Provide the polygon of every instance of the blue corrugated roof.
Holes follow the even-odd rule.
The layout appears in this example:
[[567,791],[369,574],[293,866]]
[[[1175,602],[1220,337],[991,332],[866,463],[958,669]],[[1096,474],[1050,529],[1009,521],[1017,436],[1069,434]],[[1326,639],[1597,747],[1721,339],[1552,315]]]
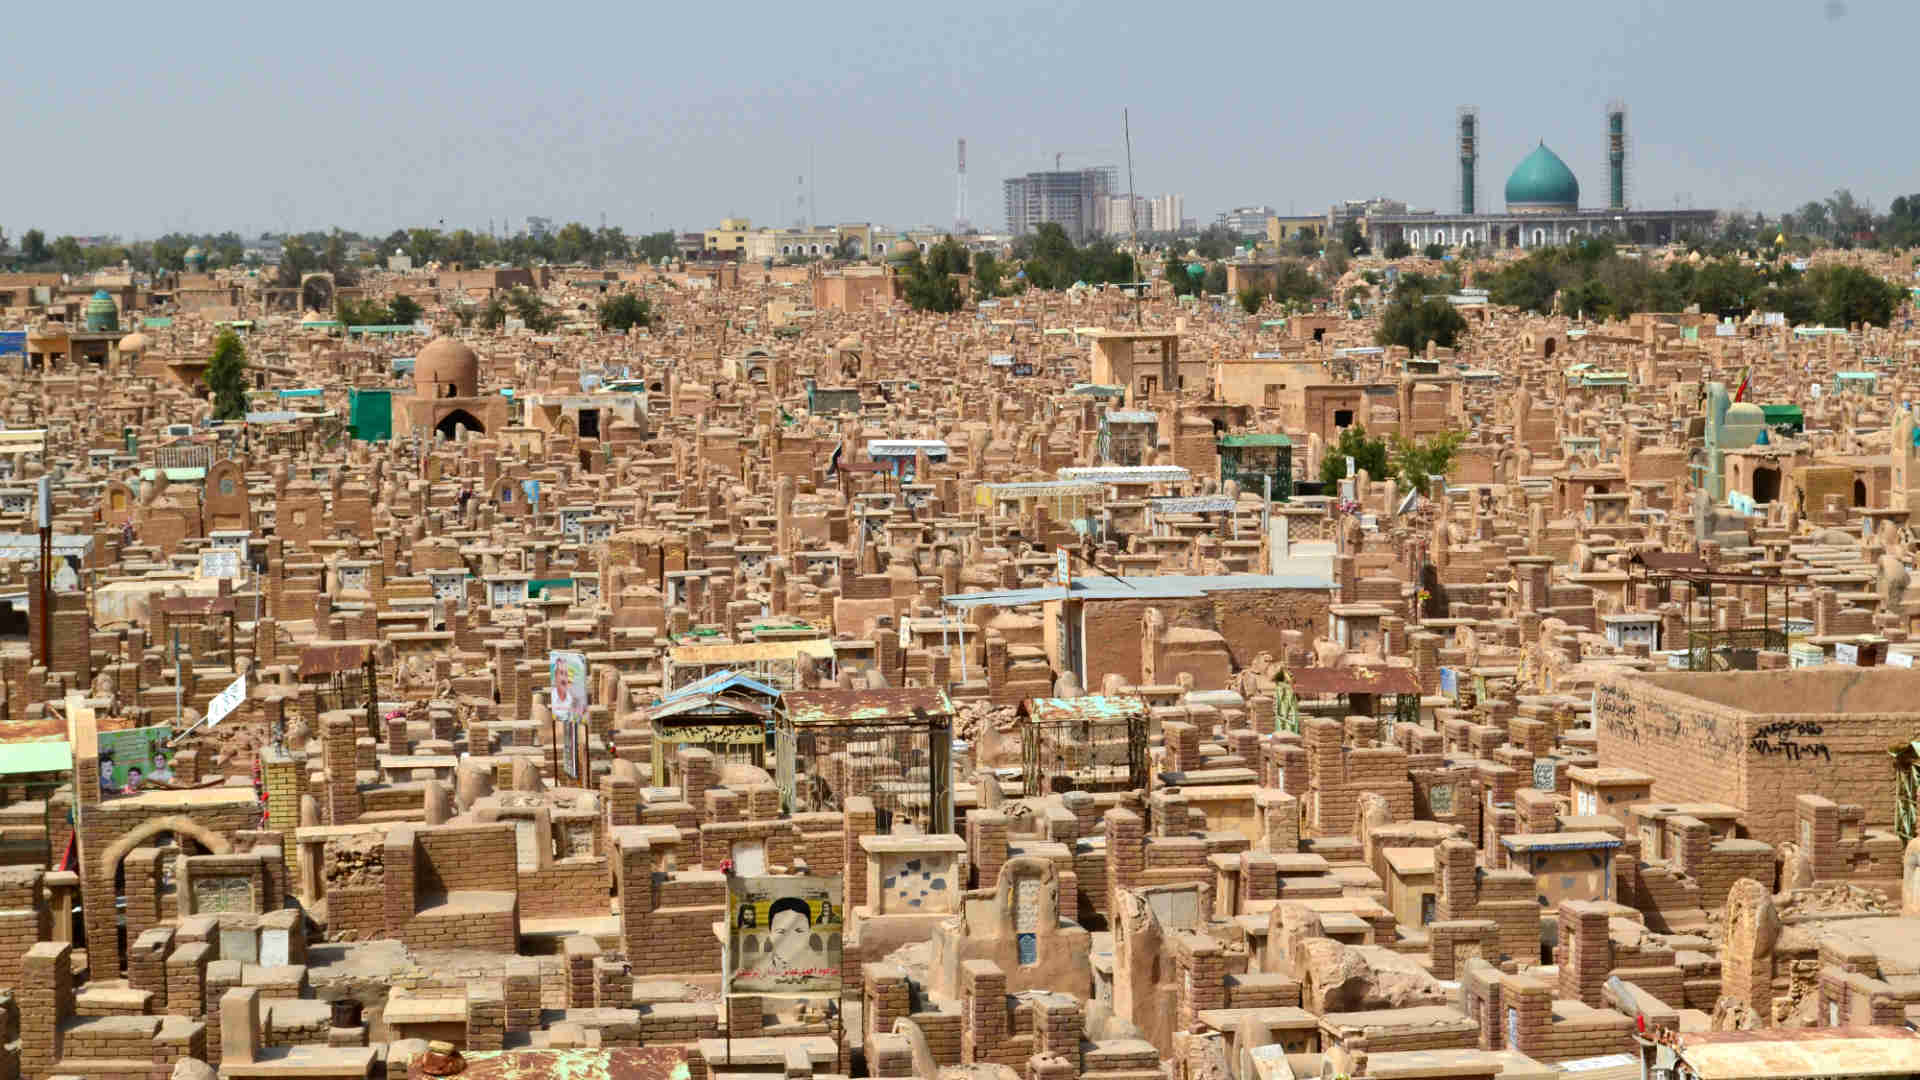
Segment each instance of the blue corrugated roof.
[[742,687],[773,697],[779,696],[780,691],[761,681],[728,668],[703,677],[663,696],[660,703],[664,704],[685,697],[698,694],[716,694],[731,689]]

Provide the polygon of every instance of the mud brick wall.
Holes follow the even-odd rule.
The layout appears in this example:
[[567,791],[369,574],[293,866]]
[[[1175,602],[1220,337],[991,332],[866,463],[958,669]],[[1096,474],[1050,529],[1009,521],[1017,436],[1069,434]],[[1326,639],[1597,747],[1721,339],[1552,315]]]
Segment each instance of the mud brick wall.
[[638,1005],[640,1041],[645,1045],[674,1044],[690,1044],[702,1039],[717,1038],[720,1032],[718,1005],[711,1003],[685,1002],[666,1002]]
[[577,856],[553,862],[541,870],[518,872],[518,894],[523,918],[603,917],[610,912],[609,891],[611,872],[608,858],[593,856]]
[[646,917],[639,941],[628,940],[628,957],[635,975],[672,974],[715,971],[720,965],[720,943],[711,930],[712,924],[724,920],[726,891],[725,880],[718,872],[682,872],[653,883],[651,908]]
[[481,825],[441,826],[412,830],[419,854],[415,867],[417,895],[427,896],[465,890],[512,891],[517,879],[515,831],[512,823],[501,822]]
[[898,965],[885,962],[871,962],[862,965],[862,995],[864,1026],[869,1043],[876,1035],[892,1031],[895,1020],[908,1016],[911,1007],[911,992],[905,971]]
[[797,833],[796,857],[804,858],[812,873],[821,876],[834,876],[844,872],[846,858],[845,819],[841,813],[814,812],[795,815],[790,819]]
[[0,871],[0,987],[21,987],[22,965],[26,954],[36,944],[50,937],[50,913],[43,899],[43,871],[26,867],[10,867]]
[[363,941],[381,937],[386,932],[386,890],[383,885],[347,888],[332,888],[325,894],[326,924],[329,937],[335,940]]
[[62,1024],[74,1011],[74,993],[70,945],[66,943],[39,943],[29,950],[24,960],[22,979],[15,996],[20,1010],[20,1038],[19,1061],[21,1074],[29,1080],[40,1080],[50,1074],[53,1063],[64,1056],[60,1032]]
[[127,971],[130,989],[149,991],[153,995],[149,1004],[151,1011],[158,1013],[166,1011],[168,996],[168,980],[166,960],[173,947],[174,930],[163,927],[151,929],[139,935],[129,948]]
[[1012,1067],[1031,1053],[1030,1046],[1013,1047],[1009,1042],[1010,1003],[1006,993],[1005,973],[989,959],[966,960],[962,966],[962,1015],[964,1019],[961,1048],[961,1064],[996,1063]]
[[1243,1008],[1299,1007],[1301,999],[1301,984],[1278,973],[1228,975],[1224,977],[1225,1007],[1237,1009]]
[[178,944],[166,958],[167,991],[165,1000],[168,1013],[179,1016],[201,1016],[207,1013],[206,981],[209,966],[217,954],[217,946],[208,942],[187,942]]
[[1710,909],[1723,907],[1735,882],[1743,878],[1750,878],[1762,884],[1771,892],[1775,884],[1776,861],[1772,847],[1760,841],[1735,839],[1713,842],[1696,874],[1701,906]]

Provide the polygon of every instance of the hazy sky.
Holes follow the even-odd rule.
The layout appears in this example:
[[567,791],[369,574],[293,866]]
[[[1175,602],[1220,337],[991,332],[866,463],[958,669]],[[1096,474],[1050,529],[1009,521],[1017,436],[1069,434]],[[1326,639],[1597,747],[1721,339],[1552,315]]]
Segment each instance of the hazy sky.
[[348,3],[25,5],[9,14],[10,166],[0,220],[8,232],[155,234],[174,229],[484,227],[537,215],[644,230],[701,227],[729,214],[792,225],[800,177],[810,173],[819,222],[952,223],[956,137],[968,138],[972,219],[988,228],[1002,224],[1001,179],[1054,163],[1123,165],[1121,107],[1131,107],[1136,192],[1183,192],[1191,218],[1246,203],[1316,213],[1338,199],[1384,194],[1443,209],[1454,199],[1452,128],[1457,104],[1481,107],[1483,207],[1498,208],[1506,172],[1541,138],[1579,175],[1585,206],[1605,199],[1602,105],[1616,96],[1629,102],[1634,204],[1782,210],[1845,185],[1882,210],[1894,195],[1920,188],[1920,142],[1912,137],[1915,0],[1752,0],[1285,3],[849,3]]

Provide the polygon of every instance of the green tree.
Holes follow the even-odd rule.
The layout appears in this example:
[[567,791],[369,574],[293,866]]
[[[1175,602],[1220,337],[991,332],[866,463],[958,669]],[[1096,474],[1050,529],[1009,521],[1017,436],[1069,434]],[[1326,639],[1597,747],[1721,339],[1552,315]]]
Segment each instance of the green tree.
[[1191,246],[1192,251],[1205,260],[1223,259],[1234,254],[1241,241],[1241,237],[1223,224],[1216,224],[1208,227],[1200,232]]
[[1215,262],[1208,265],[1201,283],[1201,292],[1210,295],[1218,295],[1226,293],[1228,286],[1228,275],[1225,265],[1219,262]]
[[651,326],[653,319],[650,302],[637,294],[624,292],[603,299],[598,306],[599,323],[602,328],[624,332],[636,326],[644,327]]
[[51,260],[52,254],[46,242],[44,233],[36,228],[23,233],[21,249],[23,261],[30,265],[39,265]]
[[536,333],[549,333],[559,325],[559,317],[538,295],[523,287],[514,289],[508,299],[508,304],[515,316],[522,319],[526,328]]
[[640,239],[635,247],[639,257],[652,261],[673,258],[677,252],[676,237],[671,231],[661,231],[648,234]]
[[1353,457],[1356,470],[1364,470],[1374,479],[1385,478],[1389,465],[1388,448],[1384,440],[1368,438],[1363,426],[1357,423],[1344,429],[1335,444],[1323,455],[1320,465],[1320,478],[1323,492],[1333,492],[1347,475],[1346,458]]
[[989,299],[1002,295],[1004,290],[1004,269],[1002,265],[991,252],[981,251],[975,253],[973,259],[973,275],[976,297],[980,299]]
[[1858,323],[1887,326],[1901,300],[1902,293],[1896,286],[1868,270],[1854,266],[1822,266],[1808,273],[1807,280],[1816,297],[1814,314],[1818,321],[1828,326],[1845,327]]
[[347,326],[374,326],[391,325],[397,322],[388,306],[372,298],[358,300],[337,300],[335,319]]
[[74,271],[84,268],[85,257],[77,239],[70,235],[63,235],[53,243],[51,253],[53,261],[63,270]]
[[[906,268],[905,299],[915,311],[949,313],[959,310],[965,304],[958,283],[945,269],[936,269],[931,259],[916,255]],[[947,257],[941,259],[941,266],[947,265]]]
[[1443,298],[1423,298],[1408,290],[1399,292],[1383,313],[1380,329],[1376,333],[1376,345],[1401,345],[1416,355],[1423,353],[1430,341],[1442,348],[1452,348],[1467,328],[1465,320],[1449,301]]
[[1410,244],[1403,238],[1396,237],[1388,242],[1383,249],[1383,255],[1389,259],[1398,259],[1410,256],[1413,250]]
[[1429,243],[1423,250],[1424,257],[1434,260],[1439,260],[1445,257],[1447,249],[1444,244],[1438,243]]
[[1426,494],[1429,490],[1431,477],[1444,476],[1450,468],[1456,453],[1466,437],[1464,432],[1443,432],[1417,441],[1395,436],[1391,465],[1397,470],[1400,486]]
[[1370,247],[1358,227],[1357,223],[1349,221],[1344,227],[1341,242],[1343,250],[1351,254],[1365,255],[1370,253]]
[[410,296],[396,295],[388,305],[388,311],[392,325],[411,325],[417,323],[424,315],[424,308]]
[[236,333],[229,328],[221,331],[215,342],[211,359],[203,374],[203,379],[212,394],[214,406],[214,420],[244,419],[247,408],[247,363],[244,347]]
[[494,295],[488,301],[478,316],[481,328],[490,331],[497,331],[504,325],[507,309],[505,302],[499,295]]
[[1245,287],[1238,291],[1237,299],[1246,314],[1251,315],[1257,314],[1267,297],[1267,293],[1256,287]]

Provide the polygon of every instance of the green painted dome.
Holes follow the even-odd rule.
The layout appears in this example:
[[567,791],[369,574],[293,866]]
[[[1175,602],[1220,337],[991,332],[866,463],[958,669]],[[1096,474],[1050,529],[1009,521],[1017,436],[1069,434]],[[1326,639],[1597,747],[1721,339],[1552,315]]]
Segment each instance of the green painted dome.
[[188,248],[183,257],[183,261],[187,269],[194,271],[202,271],[206,268],[207,258],[206,254],[197,244]]
[[1509,211],[1543,210],[1570,210],[1578,208],[1579,184],[1574,174],[1560,157],[1544,145],[1543,141],[1510,174],[1505,187],[1505,200]]
[[117,308],[109,293],[104,290],[98,290],[89,300],[84,309],[84,321],[88,332],[102,332],[118,330]]

